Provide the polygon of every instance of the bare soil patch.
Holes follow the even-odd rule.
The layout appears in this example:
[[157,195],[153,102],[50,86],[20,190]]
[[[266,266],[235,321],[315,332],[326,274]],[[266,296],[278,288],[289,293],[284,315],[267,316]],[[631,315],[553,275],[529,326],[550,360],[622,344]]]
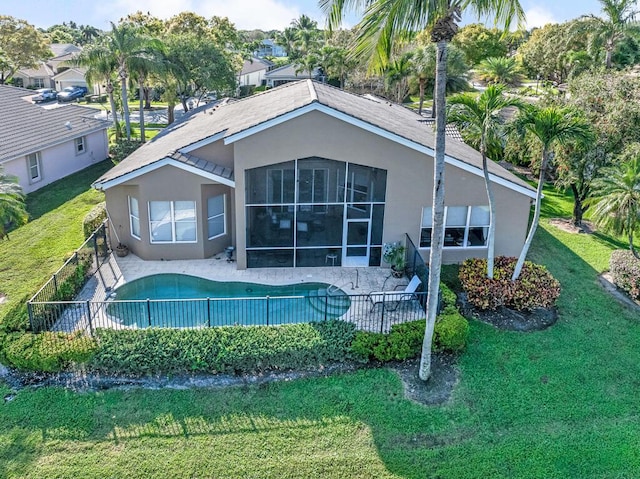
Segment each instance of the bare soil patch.
[[391,364],[379,364],[342,363],[315,369],[267,373],[256,375],[187,375],[136,377],[117,376],[77,371],[58,373],[45,373],[23,372],[0,365],[0,381],[4,381],[13,391],[4,398],[5,403],[14,399],[15,392],[26,387],[32,388],[49,387],[62,387],[77,392],[92,392],[112,389],[127,390],[135,388],[148,389],[175,389],[180,390],[196,388],[204,388],[221,389],[229,387],[256,385],[314,377],[322,377],[353,372],[359,369],[374,367],[388,367],[399,374],[404,386],[404,394],[406,398],[426,405],[434,405],[446,402],[458,381],[458,372],[455,366],[457,357],[447,354],[434,354],[432,358],[432,376],[426,383],[418,377],[419,358]]
[[4,293],[0,292],[0,304],[4,303],[6,300],[6,295]]
[[504,307],[500,307],[495,310],[480,310],[471,305],[466,299],[466,294],[460,293],[458,296],[458,304],[463,315],[468,318],[472,318],[492,325],[499,329],[523,332],[536,331],[543,330],[555,324],[558,318],[558,313],[556,308],[536,308],[530,311],[517,311]]
[[566,232],[576,234],[592,234],[596,230],[592,222],[586,221],[582,221],[582,225],[578,227],[574,225],[571,219],[563,218],[553,218],[549,220],[550,224]]

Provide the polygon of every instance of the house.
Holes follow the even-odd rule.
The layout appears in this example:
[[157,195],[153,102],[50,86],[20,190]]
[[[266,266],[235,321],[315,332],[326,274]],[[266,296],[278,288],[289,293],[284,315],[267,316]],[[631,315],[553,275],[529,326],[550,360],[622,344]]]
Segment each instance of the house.
[[21,69],[17,71],[13,77],[15,86],[19,87],[40,88],[52,88],[60,91],[69,86],[82,86],[87,87],[89,91],[96,95],[100,95],[100,85],[94,85],[93,89],[89,88],[85,77],[86,73],[86,68],[80,67],[72,67],[70,62],[81,52],[82,48],[72,44],[51,44],[50,47],[54,57],[41,61],[35,69]]
[[314,68],[310,76],[308,70],[297,71],[300,67],[293,64],[289,64],[272,70],[265,73],[266,85],[270,87],[275,87],[287,83],[309,78],[313,80],[321,80],[322,75],[319,68]]
[[67,105],[54,108],[44,108],[31,102],[34,91],[0,84],[0,162],[6,173],[17,176],[24,192],[29,193],[66,176],[107,158],[108,153],[107,129],[111,122],[94,118],[96,110],[76,105]]
[[273,39],[263,39],[258,49],[254,52],[254,56],[259,58],[270,57],[286,57],[287,53],[285,49],[281,46],[276,44]]
[[265,86],[266,84],[265,74],[273,68],[274,64],[270,61],[254,57],[252,59],[244,61],[243,67],[238,76],[238,83],[240,87],[247,86]]
[[[434,133],[415,112],[385,100],[363,97],[305,79],[239,100],[207,105],[186,116],[103,175],[92,186],[105,192],[113,239],[126,244],[139,258],[159,260],[208,258],[234,246],[238,269],[258,267],[343,266],[380,266],[382,245],[410,238],[426,253],[430,246]],[[488,204],[483,176],[481,154],[467,145],[451,138],[446,145],[446,217],[444,261],[450,263],[486,254],[486,237],[489,225]],[[489,165],[497,203],[496,254],[518,255],[525,239],[531,201],[536,192],[527,184],[495,163]]]

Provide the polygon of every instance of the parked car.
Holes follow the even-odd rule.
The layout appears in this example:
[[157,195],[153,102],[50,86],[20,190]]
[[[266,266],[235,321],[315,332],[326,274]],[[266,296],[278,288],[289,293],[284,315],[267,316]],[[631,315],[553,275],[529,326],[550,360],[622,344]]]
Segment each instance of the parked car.
[[72,87],[67,87],[62,90],[57,96],[58,102],[67,102],[75,100],[84,97],[87,93],[87,88],[82,86],[70,86]]
[[49,88],[44,88],[36,90],[38,95],[33,96],[32,99],[35,103],[51,101],[56,99],[58,94],[56,90]]

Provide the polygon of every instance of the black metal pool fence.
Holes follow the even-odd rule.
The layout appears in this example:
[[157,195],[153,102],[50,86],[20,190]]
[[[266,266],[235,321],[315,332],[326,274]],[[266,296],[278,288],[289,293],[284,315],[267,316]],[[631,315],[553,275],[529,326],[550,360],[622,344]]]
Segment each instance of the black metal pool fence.
[[305,296],[274,296],[243,298],[214,298],[171,300],[133,300],[29,302],[29,312],[33,324],[37,324],[39,330],[69,332],[84,331],[92,335],[96,328],[122,329],[141,329],[150,327],[173,328],[205,328],[223,326],[279,325],[339,319],[355,323],[358,329],[387,333],[393,324],[424,319],[425,313],[422,305],[426,302],[426,293],[405,294],[398,291],[373,296],[366,294],[351,295],[345,294],[332,294]]
[[32,298],[27,304],[31,328],[33,332],[50,331],[71,332],[82,331],[92,334],[96,328],[124,329],[137,329],[153,327],[178,328],[203,328],[223,326],[278,325],[339,319],[355,323],[358,329],[388,333],[392,325],[424,318],[427,299],[428,270],[422,257],[410,238],[406,235],[406,274],[409,280],[416,274],[422,282],[417,291],[405,293],[401,290],[370,294],[347,294],[338,289],[319,291],[307,296],[277,296],[229,298],[117,300],[113,296],[101,301],[78,301],[76,295],[89,277],[97,272],[100,277],[100,267],[108,262],[110,251],[106,221],[87,240]]

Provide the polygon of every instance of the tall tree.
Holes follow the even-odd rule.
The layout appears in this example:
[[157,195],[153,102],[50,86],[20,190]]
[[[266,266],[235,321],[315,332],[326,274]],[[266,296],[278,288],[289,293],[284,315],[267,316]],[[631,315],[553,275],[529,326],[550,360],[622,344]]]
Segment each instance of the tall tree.
[[507,42],[508,35],[496,29],[489,29],[481,24],[471,24],[463,26],[452,42],[455,46],[461,49],[465,56],[466,62],[472,66],[476,65],[486,58],[491,57],[500,57],[505,56],[509,53]]
[[472,144],[478,147],[482,156],[483,172],[490,213],[489,229],[487,239],[487,277],[492,280],[494,265],[496,208],[488,167],[488,150],[490,144],[501,143],[504,135],[504,108],[523,108],[524,104],[519,99],[505,96],[503,85],[491,85],[478,96],[467,94],[453,95],[449,100],[449,121],[458,127],[466,140],[470,138]]
[[105,42],[99,41],[97,43],[87,46],[71,63],[82,66],[86,68],[85,77],[89,85],[100,84],[104,82],[110,105],[112,117],[115,127],[116,141],[120,141],[120,129],[117,128],[118,122],[117,109],[114,94],[113,78],[117,68],[117,62]]
[[517,0],[442,0],[425,2],[416,0],[372,0],[364,2],[356,0],[319,0],[320,7],[328,16],[330,27],[337,27],[341,22],[345,11],[354,10],[364,14],[359,26],[357,53],[370,60],[371,65],[380,68],[389,63],[396,41],[403,40],[426,27],[431,26],[431,41],[437,45],[437,56],[435,97],[436,121],[433,184],[433,222],[429,268],[427,307],[427,320],[419,373],[421,379],[426,380],[431,376],[431,349],[437,309],[444,238],[445,127],[446,123],[445,100],[447,55],[447,46],[456,34],[463,7],[472,10],[480,17],[492,16],[507,27],[514,18],[524,20],[524,11]]
[[598,226],[619,235],[626,234],[629,242],[629,247],[634,257],[640,260],[640,256],[634,246],[634,234],[640,230],[640,143],[633,143],[628,146],[620,157],[621,162],[614,166],[603,169],[602,174],[594,183],[595,194],[593,201],[595,205],[592,216]]
[[401,55],[397,58],[391,61],[384,71],[385,79],[385,85],[386,89],[392,97],[393,101],[402,104],[409,92],[409,78],[413,71],[413,65],[411,61],[412,53],[406,53]]
[[515,267],[512,278],[513,282],[519,277],[534,236],[539,223],[543,187],[546,179],[547,169],[555,145],[566,145],[574,143],[586,143],[593,140],[594,136],[590,125],[587,120],[575,110],[553,106],[544,108],[531,107],[522,110],[516,119],[515,126],[521,134],[532,136],[542,146],[542,155],[535,203],[534,216],[521,252]]
[[637,4],[637,0],[599,0],[604,17],[599,17],[592,15],[584,17],[595,30],[595,36],[601,38],[605,53],[605,67],[608,69],[612,68],[613,64],[612,60],[614,51],[621,40],[623,40],[627,31],[635,21],[635,17],[639,12],[636,8]]
[[[437,58],[436,53],[436,46],[432,43],[425,46],[418,46],[412,53],[413,75],[414,79],[418,82],[418,90],[420,101],[419,113],[421,113],[424,101],[425,91],[434,91],[435,85],[435,75]],[[447,80],[446,89],[447,93],[459,92],[467,89],[469,85],[468,80],[469,68],[464,59],[463,53],[456,47],[452,44],[447,46]]]
[[39,62],[52,56],[52,53],[48,45],[45,37],[33,26],[25,21],[10,16],[0,15],[0,84],[6,84],[20,68],[36,68]]
[[15,226],[19,226],[27,222],[28,218],[24,200],[24,195],[21,188],[18,183],[18,178],[14,176],[6,174],[2,166],[0,166],[0,239],[8,238],[7,227]]

